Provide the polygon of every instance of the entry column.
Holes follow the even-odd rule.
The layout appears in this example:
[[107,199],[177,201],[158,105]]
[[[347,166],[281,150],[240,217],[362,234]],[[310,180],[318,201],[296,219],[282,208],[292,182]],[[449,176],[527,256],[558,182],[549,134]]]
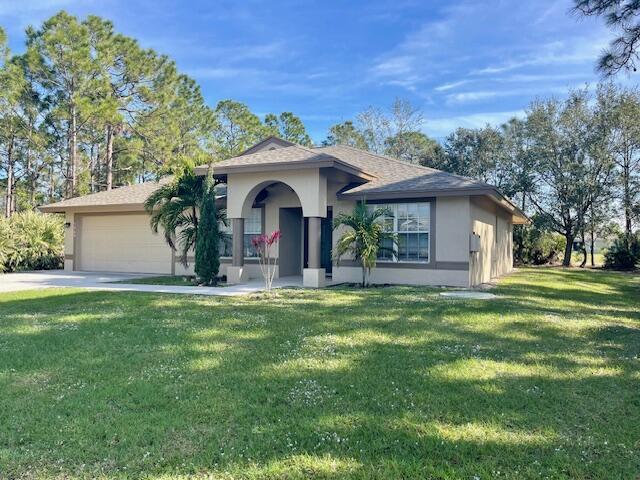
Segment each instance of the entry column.
[[244,267],[244,218],[232,218],[232,264],[227,269],[227,283],[232,284],[239,283],[247,280],[247,273]]
[[321,267],[321,217],[308,217],[308,243],[307,247],[308,255],[308,268],[303,269],[303,283],[304,287],[319,288],[326,286],[326,274],[325,269]]

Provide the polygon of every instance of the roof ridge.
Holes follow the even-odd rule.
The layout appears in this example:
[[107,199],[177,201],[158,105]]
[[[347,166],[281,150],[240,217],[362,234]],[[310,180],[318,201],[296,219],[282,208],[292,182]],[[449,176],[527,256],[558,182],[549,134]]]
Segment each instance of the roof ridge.
[[[257,155],[267,154],[272,153],[273,149],[269,150],[261,150],[254,152],[246,154],[240,154],[220,161],[219,163],[225,162],[236,159],[249,157]],[[317,154],[318,153],[294,142],[292,145],[283,146],[274,150],[284,150],[293,148],[297,148],[308,152],[309,153]],[[279,138],[278,136],[273,138]]]
[[[390,160],[401,165],[434,172],[438,172],[449,173],[441,170],[412,163],[389,156],[380,154],[366,150],[360,149],[349,145],[343,144],[332,145],[334,146],[343,147],[373,156],[381,159]],[[326,148],[325,146],[320,148]]]
[[[310,153],[316,154],[317,156],[318,152],[315,150],[319,150],[320,149],[310,148],[299,144],[295,144],[291,146],[295,146]],[[333,158],[336,160],[341,161],[340,159],[330,154],[328,154],[324,152],[320,152],[322,154]],[[288,148],[290,147],[286,147],[284,148]]]

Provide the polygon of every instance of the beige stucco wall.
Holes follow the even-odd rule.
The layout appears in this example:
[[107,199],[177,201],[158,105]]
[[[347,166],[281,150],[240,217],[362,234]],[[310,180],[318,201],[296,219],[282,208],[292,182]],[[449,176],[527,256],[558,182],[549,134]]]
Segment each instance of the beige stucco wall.
[[496,234],[497,238],[497,256],[495,276],[498,277],[513,270],[513,225],[511,217],[499,211],[498,218],[498,226]]
[[470,280],[472,286],[488,282],[492,279],[511,271],[513,267],[512,248],[512,224],[511,217],[487,199],[475,198],[471,202],[471,231],[480,236],[480,251],[471,255],[470,270]]
[[461,197],[441,197],[436,200],[436,230],[435,234],[436,240],[436,252],[435,259],[439,262],[469,262],[469,224],[467,220],[470,215],[470,200],[468,196]]
[[[424,269],[390,268],[377,267],[371,272],[370,281],[374,284],[393,284],[465,287],[469,286],[469,273],[465,270],[446,270]],[[333,266],[333,280],[337,282],[357,283],[362,281],[362,271],[360,267],[346,266]]]
[[[470,202],[468,196],[462,197],[440,197],[432,205],[432,214],[435,214],[435,225],[436,251],[431,253],[432,262],[455,262],[460,265],[469,261],[469,230]],[[374,269],[370,279],[372,283],[385,284],[438,285],[444,285],[465,287],[469,285],[469,270],[455,270],[428,268],[396,268],[386,265]],[[335,194],[343,185],[328,185],[329,203],[333,208],[334,217],[340,213],[350,213],[355,205],[356,200],[336,200]],[[337,282],[360,282],[362,273],[360,267],[346,266],[333,266],[333,280]],[[344,228],[340,228],[334,231],[333,238],[334,247],[340,235],[344,232]]]
[[327,181],[320,169],[302,169],[298,170],[286,170],[275,172],[239,173],[228,174],[227,179],[228,192],[227,201],[227,218],[245,218],[248,214],[256,195],[267,185],[278,182],[284,183],[293,189],[300,200],[304,215],[310,217],[325,217],[327,202]]

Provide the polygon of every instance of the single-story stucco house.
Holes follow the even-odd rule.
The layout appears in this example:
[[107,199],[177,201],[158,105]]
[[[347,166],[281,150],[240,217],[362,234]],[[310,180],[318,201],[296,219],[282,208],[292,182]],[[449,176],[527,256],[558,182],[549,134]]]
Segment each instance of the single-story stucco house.
[[[329,275],[334,282],[358,282],[361,276],[360,266],[350,260],[332,261],[331,250],[341,231],[332,231],[332,218],[343,212],[351,212],[357,201],[386,206],[390,213],[383,224],[398,235],[399,244],[394,254],[383,254],[371,276],[372,283],[457,286],[468,287],[486,282],[512,270],[512,225],[528,222],[526,216],[494,187],[483,182],[412,164],[347,146],[304,147],[271,136],[238,156],[213,165],[214,176],[226,185],[226,195],[220,200],[227,210],[228,226],[223,237],[221,271],[232,284],[262,275],[250,242],[253,236],[279,229],[283,235],[277,250],[277,276],[303,275],[304,286],[322,287]],[[74,270],[179,274],[193,272],[192,262],[185,270],[161,235],[153,235],[142,203],[159,184],[151,182],[78,197],[41,207],[42,211],[66,214],[65,269]],[[206,175],[207,166],[196,168],[196,174]]]

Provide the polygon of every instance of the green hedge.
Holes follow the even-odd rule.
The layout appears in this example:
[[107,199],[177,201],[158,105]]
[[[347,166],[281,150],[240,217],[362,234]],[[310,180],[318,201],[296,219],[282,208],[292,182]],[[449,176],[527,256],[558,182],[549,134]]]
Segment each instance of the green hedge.
[[514,255],[516,264],[535,265],[554,264],[558,262],[565,249],[566,241],[564,237],[556,233],[540,228],[534,224],[530,226],[516,226],[514,230]]
[[63,267],[64,257],[64,219],[58,216],[38,213],[30,210],[13,214],[9,219],[0,218],[0,272],[7,272],[27,270],[57,269]]
[[624,234],[620,234],[614,241],[605,254],[605,268],[620,270],[634,270],[640,268],[640,232],[637,232],[628,238]]

